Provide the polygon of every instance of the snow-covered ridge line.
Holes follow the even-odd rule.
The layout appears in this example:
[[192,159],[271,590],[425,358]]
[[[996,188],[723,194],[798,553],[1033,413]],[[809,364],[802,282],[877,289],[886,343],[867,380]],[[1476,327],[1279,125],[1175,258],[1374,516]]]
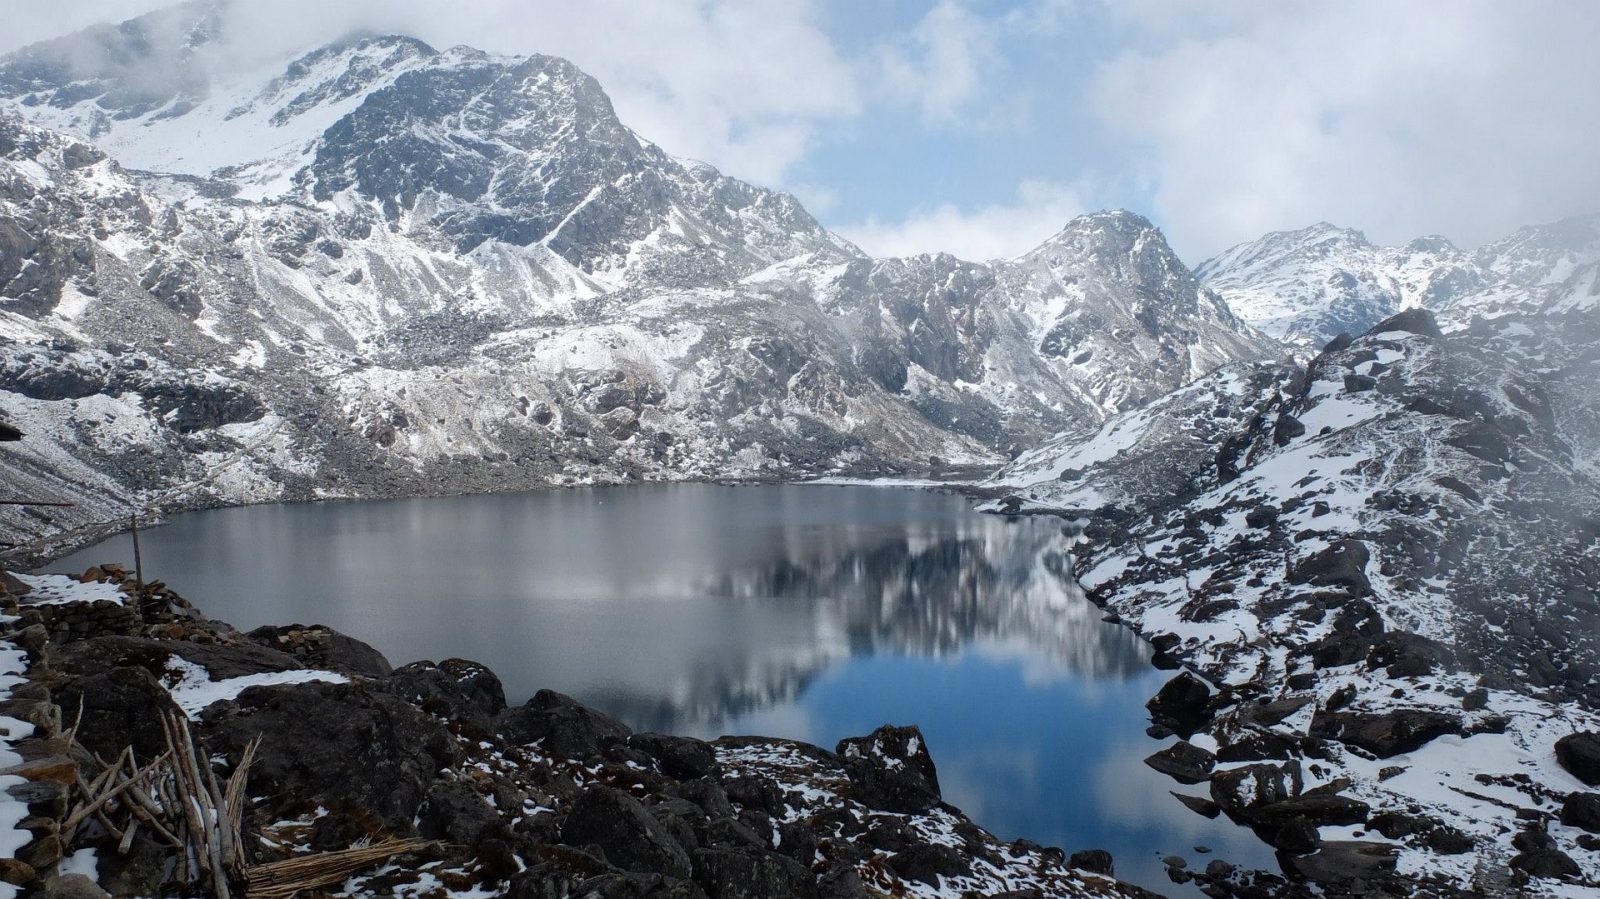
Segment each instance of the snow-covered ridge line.
[[1508,308],[1592,311],[1600,301],[1600,217],[1599,213],[1526,228],[1472,251],[1462,251],[1440,236],[1421,237],[1401,247],[1375,246],[1360,232],[1323,223],[1295,231],[1276,232],[1230,249],[1198,266],[1196,275],[1206,286],[1220,293],[1242,318],[1275,337],[1313,349],[1342,333],[1361,334],[1380,320],[1408,308],[1424,307],[1440,313],[1447,330],[1467,324],[1473,316],[1494,315]]

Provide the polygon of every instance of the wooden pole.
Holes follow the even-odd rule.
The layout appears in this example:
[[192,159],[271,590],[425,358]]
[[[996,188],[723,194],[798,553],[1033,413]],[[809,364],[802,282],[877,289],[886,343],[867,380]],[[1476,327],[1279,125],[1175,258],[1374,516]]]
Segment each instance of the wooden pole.
[[131,529],[135,568],[136,590],[141,602],[144,596],[144,584],[141,549],[140,544],[137,513],[130,513]]

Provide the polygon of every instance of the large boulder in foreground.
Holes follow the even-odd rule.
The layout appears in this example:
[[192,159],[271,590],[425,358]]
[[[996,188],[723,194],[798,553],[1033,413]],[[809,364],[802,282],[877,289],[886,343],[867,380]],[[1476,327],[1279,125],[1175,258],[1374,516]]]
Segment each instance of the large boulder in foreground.
[[579,794],[561,827],[562,842],[575,847],[595,846],[610,863],[625,870],[640,873],[656,873],[678,878],[689,878],[691,866],[688,854],[665,827],[637,800],[622,791],[594,783]]
[[156,677],[144,667],[122,666],[108,670],[65,678],[54,689],[52,699],[61,709],[66,722],[78,721],[77,739],[84,747],[106,759],[114,758],[130,745],[140,760],[155,758],[167,749],[161,720],[167,716],[182,716],[182,712]]
[[617,719],[583,705],[571,697],[552,690],[540,690],[526,703],[501,714],[496,723],[497,732],[508,741],[524,745],[538,743],[549,754],[575,759],[595,758],[606,747],[621,743],[631,735],[631,730]]
[[[260,735],[262,743],[250,775],[251,796],[286,797],[319,803],[336,812],[345,811],[377,819],[398,834],[414,832],[414,820],[440,770],[459,761],[459,745],[442,723],[400,698],[357,684],[306,683],[245,688],[232,704],[214,706],[202,723],[207,750],[236,762],[249,742]],[[298,815],[302,808],[271,811]]]
[[926,740],[918,727],[884,725],[865,737],[848,738],[837,743],[836,753],[842,758],[856,800],[873,809],[907,814],[925,812],[942,801],[935,765],[927,748]]
[[1216,762],[1216,755],[1185,740],[1180,741],[1146,758],[1145,764],[1157,771],[1166,774],[1183,784],[1197,784],[1209,779]]
[[1593,786],[1600,785],[1600,733],[1590,732],[1577,732],[1562,738],[1555,743],[1555,755],[1561,766],[1587,785]]

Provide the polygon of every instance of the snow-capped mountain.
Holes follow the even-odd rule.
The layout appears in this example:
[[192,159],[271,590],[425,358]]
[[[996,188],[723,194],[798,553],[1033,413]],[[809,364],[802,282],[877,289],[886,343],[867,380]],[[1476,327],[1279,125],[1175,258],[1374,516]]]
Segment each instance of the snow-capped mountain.
[[406,36],[360,35],[243,73],[215,65],[220,18],[210,4],[194,4],[41,44],[0,60],[0,411],[30,436],[0,462],[28,496],[80,502],[46,520],[10,510],[4,520],[27,540],[121,515],[126,509],[287,498],[498,489],[596,479],[741,476],[985,463],[1168,392],[1215,366],[1280,351],[1196,282],[1149,221],[1123,211],[1086,216],[1020,259],[979,266],[942,255],[875,261],[823,228],[793,199],[671,156],[622,125],[598,83],[562,59],[495,57],[462,47],[441,52]]
[[1402,247],[1375,246],[1359,231],[1321,223],[1295,231],[1276,232],[1233,248],[1201,264],[1195,272],[1203,282],[1223,296],[1236,313],[1263,331],[1293,343],[1318,346],[1340,333],[1358,334],[1401,309],[1419,306],[1436,308],[1454,296],[1483,286],[1483,277],[1467,255],[1441,237],[1420,238]]
[[1565,302],[1585,309],[1600,296],[1595,277],[1600,270],[1600,215],[1523,228],[1512,235],[1467,253],[1440,236],[1421,237],[1401,247],[1374,246],[1361,232],[1322,223],[1296,231],[1275,232],[1233,248],[1199,266],[1195,274],[1208,287],[1222,295],[1237,315],[1270,335],[1314,349],[1341,333],[1359,334],[1400,310],[1421,306],[1462,319],[1513,304]]

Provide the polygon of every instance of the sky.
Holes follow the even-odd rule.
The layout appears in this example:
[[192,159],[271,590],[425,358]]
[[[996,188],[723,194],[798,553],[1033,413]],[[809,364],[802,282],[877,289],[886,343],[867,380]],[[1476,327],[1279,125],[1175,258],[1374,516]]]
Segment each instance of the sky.
[[[1331,220],[1387,244],[1438,233],[1470,248],[1522,226],[1600,211],[1600,4],[1583,0],[1205,0],[430,0],[276,0],[234,4],[239,62],[314,45],[356,28],[410,33],[440,47],[463,43],[499,53],[541,52],[566,57],[601,80],[626,124],[673,153],[710,162],[728,174],[795,193],[824,224],[878,256],[944,250],[969,259],[1017,256],[1046,239],[1077,213],[1121,206],[1149,216],[1191,264],[1268,232]],[[0,0],[0,52],[102,21],[115,21],[169,4],[161,0]]]

